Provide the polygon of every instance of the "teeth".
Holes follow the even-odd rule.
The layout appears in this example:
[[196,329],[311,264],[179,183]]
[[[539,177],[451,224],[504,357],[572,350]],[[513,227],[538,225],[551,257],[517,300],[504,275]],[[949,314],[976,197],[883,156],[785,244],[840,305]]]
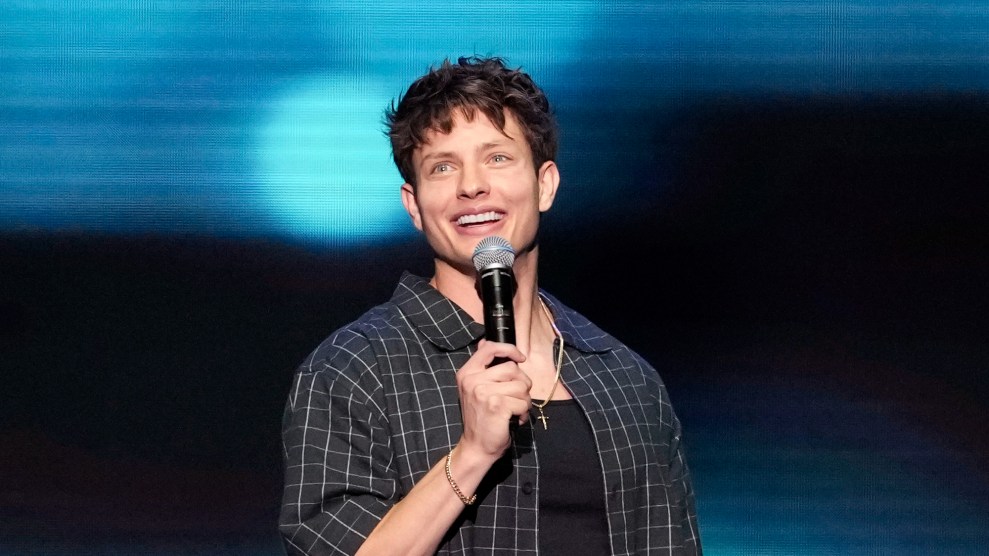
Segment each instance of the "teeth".
[[457,222],[460,225],[474,224],[493,221],[499,221],[503,216],[493,211],[488,212],[472,215],[466,215],[459,218]]

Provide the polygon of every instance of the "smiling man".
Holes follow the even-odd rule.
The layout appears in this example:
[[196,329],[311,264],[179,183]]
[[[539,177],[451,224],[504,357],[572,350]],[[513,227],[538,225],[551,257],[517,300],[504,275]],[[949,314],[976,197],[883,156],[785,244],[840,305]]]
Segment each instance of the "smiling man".
[[[394,158],[404,180],[400,197],[411,219],[434,252],[434,273],[429,279],[404,273],[391,299],[338,330],[313,351],[297,371],[284,414],[285,484],[280,527],[286,549],[291,554],[521,554],[566,555],[701,554],[693,490],[681,440],[681,428],[659,374],[639,355],[540,288],[537,283],[539,215],[551,209],[561,180],[556,164],[557,128],[546,96],[524,71],[507,68],[501,59],[460,58],[455,64],[447,61],[417,80],[387,114]],[[506,239],[513,249],[515,344],[484,340],[483,308],[472,254],[480,241],[493,235]]]

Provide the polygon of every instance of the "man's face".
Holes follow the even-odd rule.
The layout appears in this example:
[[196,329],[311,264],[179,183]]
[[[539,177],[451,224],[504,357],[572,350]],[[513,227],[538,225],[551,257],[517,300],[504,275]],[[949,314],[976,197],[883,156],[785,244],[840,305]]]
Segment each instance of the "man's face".
[[445,134],[431,130],[426,136],[427,140],[412,156],[418,183],[415,193],[409,184],[402,185],[403,201],[416,227],[425,233],[428,242],[440,259],[464,271],[473,272],[471,257],[478,242],[485,237],[497,235],[507,239],[519,255],[534,245],[540,214],[552,205],[559,179],[555,163],[546,161],[538,171],[534,167],[530,148],[514,116],[507,111],[504,133],[481,112],[476,112],[472,122],[459,111],[455,111],[451,133]]

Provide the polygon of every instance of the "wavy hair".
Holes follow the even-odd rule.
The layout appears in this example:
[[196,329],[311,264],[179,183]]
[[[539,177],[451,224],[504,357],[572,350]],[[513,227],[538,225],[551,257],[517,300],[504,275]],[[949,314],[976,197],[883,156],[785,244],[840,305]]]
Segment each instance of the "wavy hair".
[[517,119],[530,148],[536,170],[546,161],[555,160],[558,146],[558,134],[556,122],[545,94],[534,82],[531,77],[520,69],[509,69],[502,58],[459,57],[456,64],[447,59],[437,68],[431,68],[428,73],[417,79],[399,99],[397,104],[393,101],[384,114],[394,161],[403,179],[415,187],[416,179],[413,157],[414,151],[423,144],[428,131],[448,133],[452,130],[454,111],[460,110],[469,121],[480,111],[504,133],[506,109]]

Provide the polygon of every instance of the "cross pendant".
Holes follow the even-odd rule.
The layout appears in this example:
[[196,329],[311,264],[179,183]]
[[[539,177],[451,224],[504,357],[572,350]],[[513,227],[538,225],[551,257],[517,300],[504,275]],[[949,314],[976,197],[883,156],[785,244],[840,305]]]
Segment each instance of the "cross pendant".
[[544,413],[542,408],[537,408],[539,411],[539,415],[536,419],[541,421],[545,430],[547,430],[547,425],[548,417],[546,417]]

